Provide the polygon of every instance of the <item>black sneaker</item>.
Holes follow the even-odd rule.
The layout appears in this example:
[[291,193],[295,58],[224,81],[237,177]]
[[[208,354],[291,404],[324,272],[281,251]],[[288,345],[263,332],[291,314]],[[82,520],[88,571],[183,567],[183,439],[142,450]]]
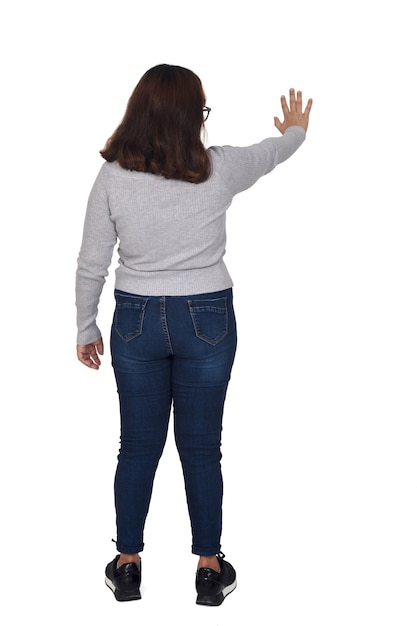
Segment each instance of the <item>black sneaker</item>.
[[236,588],[236,573],[231,564],[224,560],[225,555],[221,552],[217,556],[220,567],[220,573],[210,568],[199,568],[196,575],[197,604],[209,606],[218,606],[223,602],[224,598]]
[[105,575],[106,575],[105,582],[108,587],[112,590],[117,601],[124,601],[137,600],[141,599],[140,589],[141,579],[141,563],[139,566],[135,563],[127,563],[117,568],[117,563],[120,555],[117,555],[113,561],[106,566]]

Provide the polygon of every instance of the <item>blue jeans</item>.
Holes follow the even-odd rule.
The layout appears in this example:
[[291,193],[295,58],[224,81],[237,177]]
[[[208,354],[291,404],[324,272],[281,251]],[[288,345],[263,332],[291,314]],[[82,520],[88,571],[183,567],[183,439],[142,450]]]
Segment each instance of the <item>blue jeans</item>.
[[121,442],[115,479],[115,496],[117,531],[117,549],[123,553],[136,553],[144,550],[143,533],[150,502],[155,473],[166,441],[170,413],[173,406],[175,440],[182,466],[192,533],[192,553],[205,556],[217,554],[221,547],[223,481],[221,471],[221,434],[224,403],[236,349],[236,326],[233,306],[232,289],[219,292],[180,297],[146,297],[115,290],[116,305],[111,332],[112,365],[114,369],[120,402],[121,426]]

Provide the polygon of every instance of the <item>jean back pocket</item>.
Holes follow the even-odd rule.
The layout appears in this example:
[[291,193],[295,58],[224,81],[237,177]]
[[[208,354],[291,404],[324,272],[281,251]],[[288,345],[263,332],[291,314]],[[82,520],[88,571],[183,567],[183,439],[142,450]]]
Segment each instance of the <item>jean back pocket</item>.
[[114,316],[114,328],[123,341],[128,342],[136,338],[142,334],[143,325],[145,310],[148,298],[131,294],[126,294],[115,291],[116,306]]
[[205,300],[189,300],[188,304],[196,336],[200,339],[214,346],[218,344],[226,335],[228,331],[228,318],[227,297]]

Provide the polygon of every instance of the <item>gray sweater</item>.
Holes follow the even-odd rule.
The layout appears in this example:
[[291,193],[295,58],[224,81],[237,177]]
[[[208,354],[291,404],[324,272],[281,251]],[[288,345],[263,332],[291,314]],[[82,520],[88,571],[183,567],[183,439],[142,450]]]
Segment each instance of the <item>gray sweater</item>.
[[252,186],[255,182],[293,154],[305,139],[305,129],[293,125],[280,137],[267,139],[250,147],[210,147],[209,152],[212,163],[212,173],[208,181],[198,184],[166,179],[156,175],[123,169],[116,163],[105,162],[99,172],[89,196],[76,277],[76,296],[78,332],[77,344],[85,345],[100,338],[101,334],[96,324],[99,300],[112,258],[115,244],[119,241],[119,264],[116,270],[115,287],[126,292],[149,296],[175,296],[214,292],[229,288],[233,283],[223,260],[226,242],[226,212],[234,196]]

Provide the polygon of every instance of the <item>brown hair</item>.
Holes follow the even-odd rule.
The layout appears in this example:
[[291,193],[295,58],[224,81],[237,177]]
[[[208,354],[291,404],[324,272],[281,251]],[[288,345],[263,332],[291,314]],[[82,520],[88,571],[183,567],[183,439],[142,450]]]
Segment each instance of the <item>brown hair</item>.
[[116,161],[125,169],[157,174],[169,179],[176,179],[196,183],[204,182],[209,178],[211,171],[211,162],[201,139],[201,132],[203,124],[203,108],[205,104],[205,96],[200,79],[190,70],[177,66],[162,64],[149,69],[140,80],[129,99],[124,117],[118,127],[100,152],[104,159],[111,162]]

